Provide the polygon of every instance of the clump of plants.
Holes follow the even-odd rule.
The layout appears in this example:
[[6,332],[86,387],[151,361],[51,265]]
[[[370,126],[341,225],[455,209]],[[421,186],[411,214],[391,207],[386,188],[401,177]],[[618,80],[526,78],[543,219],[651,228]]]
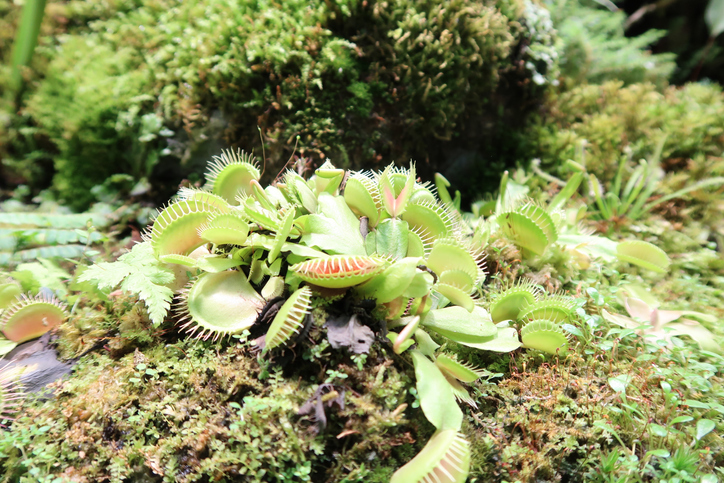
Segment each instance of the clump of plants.
[[[308,180],[289,169],[267,188],[259,184],[260,170],[250,155],[227,150],[210,164],[204,189],[183,189],[158,215],[140,244],[114,262],[101,262],[84,270],[77,279],[106,291],[120,289],[141,299],[148,312],[150,344],[144,353],[128,354],[128,344],[117,344],[115,375],[87,366],[66,391],[74,396],[45,404],[31,418],[49,421],[57,411],[87,414],[90,420],[63,417],[50,425],[53,433],[41,443],[49,454],[68,454],[54,468],[62,472],[87,455],[113,474],[129,476],[120,464],[146,454],[142,472],[172,479],[231,474],[254,475],[255,481],[283,480],[293,473],[304,481],[339,480],[343,475],[350,481],[465,481],[471,470],[471,448],[477,446],[458,401],[475,407],[475,382],[492,374],[473,363],[523,346],[564,358],[580,322],[579,303],[569,295],[550,291],[529,279],[515,277],[490,291],[484,253],[503,243],[533,266],[552,253],[588,250],[562,236],[571,229],[559,209],[578,187],[575,179],[546,207],[520,197],[514,182],[505,177],[491,217],[480,218],[461,215],[441,176],[436,187],[418,180],[414,164],[407,169],[390,166],[379,172],[348,172],[325,162]],[[254,410],[273,408],[273,420],[285,420],[295,406],[302,423],[282,423],[286,436],[273,436],[267,451],[278,452],[293,444],[294,459],[230,459],[243,426],[243,439],[270,441]],[[364,454],[376,447],[359,440],[343,451],[344,463],[331,464],[325,455],[339,450],[323,436],[328,425],[340,428],[338,438],[372,434],[377,448],[394,456],[390,465],[361,465]],[[427,441],[417,454],[395,449],[384,428],[405,425]],[[93,408],[76,407],[85,383],[92,392],[109,383],[108,376],[133,390],[98,399]],[[645,267],[663,270],[668,260],[649,256],[644,246],[633,250],[621,243],[618,258]],[[190,396],[181,380],[242,371],[227,382],[214,381],[198,395]],[[133,309],[120,317],[118,335],[96,335],[123,339],[144,328]],[[214,421],[206,431],[208,444],[192,444],[188,437],[200,437],[191,422]],[[149,428],[143,441],[128,435],[128,417]],[[181,331],[205,342],[193,347],[174,329],[159,330],[166,321],[176,321]],[[169,420],[168,409],[152,410],[154,397],[180,413]],[[89,330],[75,323],[75,330],[64,330],[64,338],[80,337]],[[407,390],[414,390],[416,411],[408,409]],[[98,470],[82,469],[78,476],[100,478]],[[601,237],[589,236],[587,245],[606,245]],[[185,417],[186,406],[205,408]],[[414,368],[414,385],[408,378],[406,366]],[[111,446],[97,447],[98,434]],[[14,472],[30,471],[37,460]],[[169,349],[179,354],[158,359]],[[220,404],[229,409],[220,413],[212,408]],[[18,431],[35,431],[21,422]],[[66,441],[64,450],[51,441]],[[303,436],[305,423],[313,437]],[[94,357],[102,366],[112,363]]]
[[624,31],[627,19],[626,13],[613,5],[586,0],[547,0],[545,3],[550,10],[552,19],[558,33],[559,43],[557,50],[560,58],[560,66],[563,76],[563,82],[569,86],[574,86],[586,82],[599,84],[613,80],[622,81],[626,84],[649,82],[661,87],[666,85],[675,67],[675,54],[669,53],[652,54],[649,48],[665,35],[666,31],[650,29],[637,36],[626,35]]

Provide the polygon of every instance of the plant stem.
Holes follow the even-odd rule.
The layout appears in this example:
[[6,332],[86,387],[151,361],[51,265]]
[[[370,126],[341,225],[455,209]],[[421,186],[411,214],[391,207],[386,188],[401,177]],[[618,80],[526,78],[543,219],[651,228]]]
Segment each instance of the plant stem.
[[11,65],[11,72],[10,87],[12,92],[17,96],[22,86],[22,75],[21,68],[29,65],[32,56],[37,43],[40,27],[43,18],[46,0],[26,0],[22,13],[14,44]]

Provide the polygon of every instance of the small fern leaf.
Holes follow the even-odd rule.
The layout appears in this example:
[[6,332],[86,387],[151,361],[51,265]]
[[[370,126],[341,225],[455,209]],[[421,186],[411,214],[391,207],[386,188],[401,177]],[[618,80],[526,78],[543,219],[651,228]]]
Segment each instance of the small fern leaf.
[[79,279],[82,283],[86,281],[95,283],[100,289],[110,290],[120,284],[123,291],[135,294],[145,302],[150,318],[154,325],[160,325],[169,309],[173,296],[173,291],[168,287],[175,279],[173,271],[157,260],[153,252],[153,248],[148,241],[134,246],[130,252],[120,257],[116,262],[110,263],[105,262],[99,263],[85,270]]
[[162,276],[166,273],[161,270],[156,270],[147,272],[135,272],[130,274],[121,285],[121,289],[128,292],[136,293],[140,299],[144,301],[151,321],[156,326],[160,325],[163,321],[170,308],[171,303],[173,299],[173,291],[169,288],[154,282],[156,280],[162,282],[169,283],[174,280],[171,274],[169,278]]
[[93,282],[102,290],[111,290],[120,284],[133,270],[133,266],[123,262],[124,255],[115,262],[100,262],[89,267],[80,275],[79,282]]

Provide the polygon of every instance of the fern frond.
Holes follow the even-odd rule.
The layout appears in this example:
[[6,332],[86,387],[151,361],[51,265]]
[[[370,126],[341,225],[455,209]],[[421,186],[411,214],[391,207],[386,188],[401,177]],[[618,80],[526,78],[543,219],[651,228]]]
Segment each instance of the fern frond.
[[79,258],[87,247],[84,245],[77,245],[65,245],[40,247],[17,251],[13,252],[5,251],[0,252],[0,265],[7,265],[13,262],[34,260],[40,258]]
[[74,214],[38,213],[12,212],[0,213],[0,227],[21,227],[32,228],[39,227],[48,228],[67,229],[86,228],[89,221],[97,228],[108,226],[112,221],[107,215],[100,213],[89,213],[89,212]]
[[175,279],[173,271],[157,260],[149,242],[136,244],[130,252],[122,256],[115,262],[104,262],[94,265],[86,270],[78,280],[82,282],[88,281],[96,284],[100,289],[111,290],[120,284],[121,290],[137,295],[146,305],[150,319],[154,325],[160,325],[170,308],[173,297],[173,292],[167,285],[171,284]]

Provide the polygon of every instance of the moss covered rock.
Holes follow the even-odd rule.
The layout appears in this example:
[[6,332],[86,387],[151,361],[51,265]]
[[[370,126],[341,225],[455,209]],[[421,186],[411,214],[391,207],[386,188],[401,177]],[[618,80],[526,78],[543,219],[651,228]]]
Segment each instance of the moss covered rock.
[[[329,157],[343,167],[370,167],[382,159],[419,160],[422,171],[439,170],[455,156],[455,148],[479,154],[484,147],[488,161],[516,145],[513,140],[494,142],[505,131],[503,121],[520,126],[525,112],[540,102],[545,86],[555,78],[555,59],[541,54],[555,42],[551,24],[540,21],[548,15],[544,8],[517,0],[432,2],[398,0],[391,2],[299,2],[204,1],[185,4],[162,0],[129,7],[121,2],[90,12],[71,2],[66,8],[68,24],[75,25],[95,16],[96,20],[42,43],[41,53],[51,61],[43,80],[31,89],[21,122],[37,127],[34,137],[49,141],[43,152],[53,157],[56,173],[54,184],[62,198],[79,209],[91,199],[88,188],[112,172],[177,180],[225,145],[259,146],[259,128],[262,132],[268,160],[267,175],[273,177],[294,151],[316,166]],[[27,147],[19,146],[9,156],[17,160],[29,154]],[[475,162],[487,164],[480,155]]]

